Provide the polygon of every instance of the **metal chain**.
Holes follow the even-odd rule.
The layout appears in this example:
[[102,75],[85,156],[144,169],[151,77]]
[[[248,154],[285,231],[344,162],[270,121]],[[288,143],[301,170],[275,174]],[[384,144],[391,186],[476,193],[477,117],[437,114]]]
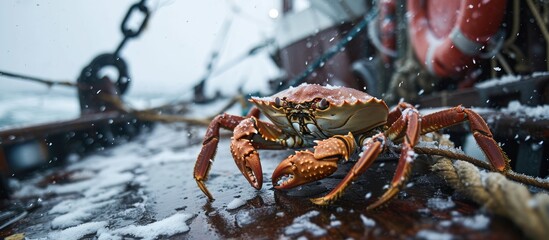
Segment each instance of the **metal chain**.
[[[129,83],[129,77],[125,61],[119,56],[120,50],[124,47],[126,42],[130,39],[138,37],[143,31],[149,19],[151,13],[149,9],[146,5],[146,0],[141,0],[131,6],[125,16],[121,24],[121,32],[123,33],[124,37],[113,54],[102,54],[95,58],[89,66],[85,67],[77,83],[72,83],[68,81],[54,81],[8,72],[0,70],[0,76],[16,78],[42,83],[48,85],[48,86],[59,85],[74,87],[80,86],[80,82],[83,81],[91,76],[95,74],[103,67],[107,65],[111,65],[117,68],[119,72],[119,77],[116,84],[121,94],[125,92]],[[128,21],[134,12],[139,12],[145,15],[139,27],[135,30],[129,28]]]
[[[83,69],[81,75],[78,80],[79,83],[85,83],[91,85],[96,84],[101,81],[98,74],[101,69],[107,66],[114,66],[118,71],[118,79],[116,79],[115,85],[118,91],[118,94],[123,95],[127,90],[131,80],[125,60],[120,56],[120,52],[128,40],[139,36],[143,31],[147,23],[150,16],[149,8],[146,5],[146,0],[142,0],[132,5],[131,5],[121,23],[120,27],[121,31],[124,36],[123,40],[119,44],[116,50],[112,53],[101,54],[92,60],[90,64]],[[135,29],[130,29],[128,22],[131,17],[139,13],[144,15],[139,27]]]
[[[127,40],[138,37],[142,32],[146,26],[150,15],[150,11],[146,5],[146,0],[142,0],[137,3],[133,4],[129,9],[124,18],[121,24],[121,31],[124,36],[123,40],[120,43],[114,53],[115,56],[118,56],[121,50],[126,44]],[[139,27],[135,30],[128,27],[128,21],[134,12],[139,12],[144,15],[144,17]]]

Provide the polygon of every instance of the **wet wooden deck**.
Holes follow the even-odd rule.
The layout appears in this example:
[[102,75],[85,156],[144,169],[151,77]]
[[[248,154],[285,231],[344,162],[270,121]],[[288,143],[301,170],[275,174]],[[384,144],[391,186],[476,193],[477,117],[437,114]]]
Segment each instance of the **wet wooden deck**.
[[[393,159],[380,160],[353,184],[339,201],[329,207],[319,207],[309,202],[308,198],[325,194],[342,179],[352,163],[343,164],[335,174],[321,181],[289,191],[273,190],[271,182],[271,173],[280,161],[294,151],[260,151],[264,172],[264,187],[258,191],[251,187],[238,171],[229,153],[229,140],[225,137],[220,143],[218,154],[207,185],[216,199],[212,203],[203,195],[192,178],[194,159],[190,156],[181,161],[152,164],[142,174],[148,178],[146,186],[127,185],[125,194],[116,206],[108,206],[92,219],[108,219],[144,198],[148,199],[145,212],[121,221],[136,224],[154,222],[178,212],[192,214],[192,218],[186,222],[191,229],[187,232],[162,238],[171,239],[225,239],[229,238],[250,239],[297,238],[301,237],[338,239],[351,238],[357,239],[372,238],[388,239],[431,238],[446,237],[454,239],[515,239],[524,238],[523,234],[507,220],[485,212],[477,205],[454,193],[439,177],[417,164],[414,175],[405,189],[384,208],[373,211],[366,211],[366,207],[380,195],[392,176],[396,163]],[[29,236],[46,236],[52,230],[49,225],[54,216],[48,212],[54,205],[64,200],[82,197],[77,192],[65,194],[41,194],[42,206],[1,233],[2,237],[22,232]],[[182,155],[198,151],[198,144],[187,145],[200,142],[201,138],[200,133],[173,149]],[[55,181],[57,185],[70,183],[70,173],[64,174],[64,169],[57,169],[54,176],[42,173],[43,183]],[[246,201],[243,206],[232,210],[226,207],[236,198]],[[436,199],[454,203],[442,207],[429,203]],[[27,202],[29,198],[16,198],[12,201]],[[94,235],[87,235],[84,239],[93,239]],[[187,136],[186,131],[182,131],[181,136]],[[479,218],[487,221],[472,221]]]

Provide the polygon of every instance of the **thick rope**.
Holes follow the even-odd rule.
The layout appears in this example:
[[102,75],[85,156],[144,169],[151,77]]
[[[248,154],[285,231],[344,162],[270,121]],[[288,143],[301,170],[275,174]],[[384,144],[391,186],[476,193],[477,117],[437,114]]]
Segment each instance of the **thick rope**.
[[[514,223],[529,237],[533,239],[546,239],[549,234],[549,195],[546,193],[539,193],[532,195],[525,185],[509,180],[504,175],[494,172],[481,172],[474,164],[464,161],[458,160],[453,162],[449,159],[445,157],[439,157],[436,163],[432,166],[432,170],[444,178],[447,183],[459,193],[481,205],[491,212],[509,219]],[[442,146],[453,147],[452,142],[438,141]],[[519,174],[512,173],[507,175],[508,177]]]
[[101,99],[112,104],[118,110],[122,112],[132,114],[139,119],[145,121],[157,121],[167,123],[181,122],[186,123],[191,125],[195,125],[208,126],[212,118],[208,119],[190,118],[179,115],[162,114],[156,111],[157,109],[136,110],[124,104],[120,98],[107,95],[100,95]]
[[452,186],[456,191],[462,194],[496,214],[506,217],[516,224],[525,234],[534,239],[545,239],[549,234],[549,195],[545,193],[539,193],[532,195],[525,186],[507,179],[502,174],[493,172],[482,173],[473,164],[460,160],[453,162],[446,158],[441,158],[431,169],[436,172],[444,178],[448,184]]
[[[450,150],[434,148],[419,147],[415,147],[414,149],[416,153],[422,154],[442,156],[447,157],[451,159],[458,160],[462,160],[470,163],[480,168],[489,170],[493,170],[491,165],[488,163],[458,152]],[[502,173],[508,178],[515,181],[525,184],[541,188],[549,191],[549,181],[542,179],[518,173],[511,170],[507,170],[509,171]]]

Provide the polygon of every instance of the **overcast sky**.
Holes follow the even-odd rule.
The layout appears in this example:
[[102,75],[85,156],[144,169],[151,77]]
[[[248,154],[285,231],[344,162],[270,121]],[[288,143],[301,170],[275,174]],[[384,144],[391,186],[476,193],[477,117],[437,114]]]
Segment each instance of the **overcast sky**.
[[[127,43],[122,53],[128,64],[133,82],[129,94],[155,93],[178,94],[187,93],[205,72],[205,66],[224,20],[233,16],[233,21],[218,65],[222,65],[268,37],[272,36],[274,21],[268,14],[271,9],[279,7],[279,0],[260,1],[246,0],[232,2],[240,9],[240,13],[231,12],[231,2],[218,0],[185,1],[169,0],[148,0],[154,11],[147,28],[139,38]],[[75,81],[84,65],[88,64],[94,57],[101,53],[113,52],[122,38],[120,31],[120,23],[130,6],[139,0],[43,0],[39,1],[23,0],[0,0],[0,70],[57,80]],[[266,80],[276,75],[277,71],[265,53],[245,61],[227,73],[211,80],[208,87],[211,92],[216,87],[232,92],[243,82],[249,83],[248,88],[266,87]],[[0,77],[0,92],[15,91],[30,89],[45,89],[41,85]]]

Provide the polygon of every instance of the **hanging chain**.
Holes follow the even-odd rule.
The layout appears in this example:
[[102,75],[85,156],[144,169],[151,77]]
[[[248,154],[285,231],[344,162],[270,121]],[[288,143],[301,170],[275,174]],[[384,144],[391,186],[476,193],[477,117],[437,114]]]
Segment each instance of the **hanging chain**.
[[[127,87],[127,83],[125,79],[129,79],[124,61],[119,56],[120,51],[128,40],[139,36],[145,28],[150,16],[150,11],[146,5],[146,0],[141,0],[130,7],[121,24],[121,32],[123,33],[124,37],[113,54],[105,54],[101,55],[94,60],[91,65],[93,65],[95,69],[99,69],[105,65],[115,65],[119,71],[121,76],[117,84],[121,89],[123,93]],[[16,78],[43,83],[49,86],[58,85],[69,86],[73,87],[78,86],[78,83],[72,83],[68,81],[54,81],[8,72],[0,70],[0,76]],[[130,29],[128,25],[128,20],[134,12],[138,12],[144,15],[142,22],[137,30]]]
[[[120,55],[122,49],[128,40],[139,36],[143,31],[147,23],[151,13],[146,5],[146,0],[141,0],[131,6],[122,21],[120,27],[121,31],[124,36],[123,40],[119,44],[116,50],[112,53],[101,54],[92,60],[90,64],[83,69],[81,75],[78,80],[79,83],[85,83],[89,85],[99,84],[102,81],[99,75],[100,70],[107,66],[115,67],[118,71],[118,78],[115,83],[118,94],[123,95],[127,90],[131,80],[126,62]],[[143,14],[143,18],[138,28],[132,30],[129,26],[129,19],[136,14]]]
[[[133,4],[129,9],[124,18],[121,24],[121,31],[124,36],[123,40],[120,43],[114,53],[114,55],[118,56],[121,50],[126,44],[127,40],[138,37],[142,32],[146,26],[150,15],[150,11],[145,4],[146,0],[142,0],[137,3]],[[128,25],[128,21],[133,14],[140,13],[144,15],[143,19],[140,25],[136,30],[130,29]]]

